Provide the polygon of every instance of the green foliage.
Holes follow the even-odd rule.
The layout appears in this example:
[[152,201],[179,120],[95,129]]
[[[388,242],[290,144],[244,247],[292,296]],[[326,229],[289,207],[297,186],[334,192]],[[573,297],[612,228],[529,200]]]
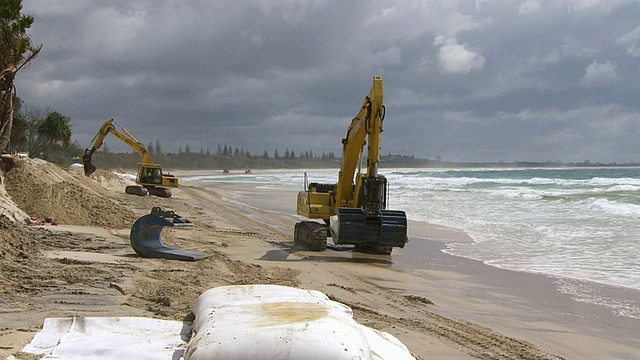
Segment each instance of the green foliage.
[[2,0],[0,3],[0,53],[3,55],[0,58],[0,67],[4,70],[12,67],[17,68],[33,54],[39,50],[39,48],[34,48],[30,38],[26,32],[31,26],[34,20],[33,16],[21,14],[22,8],[22,0]]
[[37,156],[45,151],[46,145],[46,139],[37,132],[40,125],[44,120],[46,112],[47,111],[36,108],[25,110],[24,116],[27,128],[25,133],[26,143],[24,144],[26,148],[22,147],[21,151],[27,151],[30,157]]
[[46,117],[47,111],[37,108],[28,108],[16,97],[18,105],[14,114],[14,122],[11,137],[11,150],[18,152],[27,152],[31,157],[38,156],[45,151],[47,144],[47,139],[38,132],[38,129]]
[[[33,60],[41,50],[42,46],[34,47],[26,31],[30,28],[35,18],[31,16],[21,14],[22,6],[22,0],[1,0],[0,5],[0,150],[5,150],[9,145],[13,129],[14,107],[14,81],[19,70]],[[20,139],[21,135],[13,138]]]
[[[263,169],[286,168],[292,169],[301,168],[309,169],[314,168],[339,168],[339,161],[326,155],[322,158],[311,159],[301,158],[278,158],[265,158],[264,155],[252,156],[245,151],[245,156],[237,156],[210,154],[200,152],[182,153],[171,153],[155,155],[152,159],[154,163],[160,163],[165,171],[206,169],[211,170],[221,170],[226,169],[244,171],[248,169]],[[93,154],[92,163],[98,167],[108,170],[120,167],[134,172],[140,159],[138,154],[132,152],[122,153],[105,153],[101,151]],[[78,150],[78,154],[72,154],[60,165],[67,166],[71,163],[72,156],[81,156],[82,151]]]
[[38,124],[37,131],[38,135],[44,138],[47,143],[47,147],[45,155],[45,159],[48,159],[52,145],[56,143],[62,143],[63,147],[68,147],[71,142],[71,129],[70,118],[56,111],[49,111],[43,121]]

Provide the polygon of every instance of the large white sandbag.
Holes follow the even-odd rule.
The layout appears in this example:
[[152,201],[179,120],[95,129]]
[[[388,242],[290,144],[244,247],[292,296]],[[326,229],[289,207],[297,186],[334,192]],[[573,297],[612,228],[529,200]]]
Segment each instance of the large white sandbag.
[[[353,320],[351,308],[330,300],[321,292],[274,285],[243,285],[220,287],[208,290],[199,297],[194,309],[195,319],[193,325],[187,322],[131,317],[93,317],[47,318],[42,329],[21,352],[36,355],[44,359],[89,359],[136,360],[140,359],[159,360],[183,359],[188,360],[215,359],[414,359],[406,347],[396,338],[390,334],[358,324]],[[18,360],[11,355],[7,360]]]
[[208,290],[199,297],[194,310],[195,320],[193,326],[194,334],[188,344],[185,356],[186,360],[219,359],[413,359],[406,347],[392,335],[367,328],[354,322],[350,308],[340,303],[330,300],[321,292],[274,285],[241,285],[220,287]]

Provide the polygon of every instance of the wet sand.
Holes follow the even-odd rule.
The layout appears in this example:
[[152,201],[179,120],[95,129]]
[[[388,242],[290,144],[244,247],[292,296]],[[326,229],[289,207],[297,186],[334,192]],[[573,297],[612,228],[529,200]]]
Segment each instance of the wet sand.
[[[404,274],[396,279],[369,278],[373,283],[399,293],[417,294],[432,301],[435,305],[432,310],[447,317],[472,321],[505,334],[526,340],[563,357],[580,359],[640,359],[640,320],[616,315],[613,310],[603,306],[576,301],[569,295],[559,292],[555,279],[543,275],[506,270],[491,266],[475,260],[449,255],[444,252],[447,242],[472,241],[466,234],[421,222],[409,221],[410,242],[402,249],[395,249],[387,264],[383,262],[375,265]],[[294,210],[296,191],[270,191],[258,188],[253,184],[219,183],[210,186],[233,191],[232,199],[260,208],[290,215]],[[636,302],[640,300],[640,291],[603,285],[599,291],[622,302]],[[326,255],[317,257],[354,257],[351,253]]]

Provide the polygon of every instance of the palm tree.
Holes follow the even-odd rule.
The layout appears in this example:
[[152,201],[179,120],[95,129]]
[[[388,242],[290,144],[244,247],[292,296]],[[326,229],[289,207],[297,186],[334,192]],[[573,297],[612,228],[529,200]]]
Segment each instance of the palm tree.
[[0,5],[0,151],[4,151],[8,145],[12,129],[13,119],[13,95],[15,91],[14,82],[17,72],[32,61],[42,49],[42,45],[34,47],[26,30],[30,28],[34,20],[33,16],[21,15],[22,0],[1,0]]
[[45,159],[48,159],[52,145],[58,142],[62,142],[64,147],[68,147],[71,142],[70,118],[56,111],[51,111],[39,125],[37,130],[38,134],[47,140],[47,147],[45,155]]

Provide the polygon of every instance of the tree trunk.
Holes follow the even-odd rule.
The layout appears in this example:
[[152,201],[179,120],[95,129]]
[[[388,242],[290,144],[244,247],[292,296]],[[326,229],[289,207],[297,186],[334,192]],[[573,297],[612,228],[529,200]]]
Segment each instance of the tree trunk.
[[2,73],[0,85],[0,89],[2,92],[0,107],[1,110],[0,115],[0,152],[4,152],[6,149],[9,143],[12,128],[13,118],[13,84],[15,77],[15,72],[10,69],[5,69]]
[[2,112],[0,122],[2,125],[0,129],[0,152],[4,152],[8,145],[12,129],[13,117],[13,92],[11,88],[3,94],[2,105],[1,107],[3,111]]

